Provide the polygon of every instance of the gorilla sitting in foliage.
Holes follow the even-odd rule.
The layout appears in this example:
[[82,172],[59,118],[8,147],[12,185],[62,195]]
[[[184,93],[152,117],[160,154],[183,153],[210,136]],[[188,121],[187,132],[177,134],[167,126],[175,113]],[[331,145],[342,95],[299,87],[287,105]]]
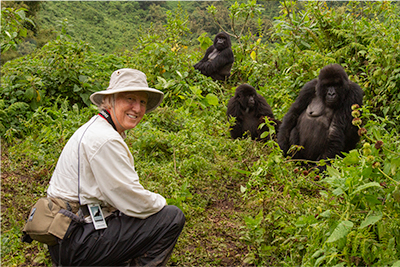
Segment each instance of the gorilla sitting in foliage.
[[230,76],[231,69],[234,62],[234,56],[231,47],[231,43],[229,35],[225,31],[217,34],[212,45],[207,49],[205,54],[203,58],[198,63],[194,65],[194,68],[200,71],[204,75],[210,77],[215,80],[219,80],[224,81]]
[[292,156],[296,159],[303,159],[317,161],[322,159],[333,158],[337,155],[342,156],[342,152],[347,152],[354,148],[359,140],[359,137],[357,132],[358,128],[352,125],[352,111],[351,106],[354,104],[362,105],[363,93],[362,89],[355,83],[349,80],[347,75],[343,67],[337,64],[331,64],[322,68],[317,79],[310,81],[300,90],[299,95],[283,119],[278,135],[278,143],[280,147],[286,155],[290,147],[294,145],[303,147]]
[[234,139],[242,137],[244,133],[249,132],[253,140],[259,140],[262,133],[269,130],[269,129],[266,125],[259,129],[260,124],[265,122],[265,118],[274,122],[276,131],[280,122],[274,119],[274,116],[270,106],[265,99],[265,98],[256,92],[255,88],[247,84],[242,84],[236,88],[235,95],[228,101],[227,113],[228,119],[233,117],[236,118],[235,125],[231,126],[230,131],[231,137]]

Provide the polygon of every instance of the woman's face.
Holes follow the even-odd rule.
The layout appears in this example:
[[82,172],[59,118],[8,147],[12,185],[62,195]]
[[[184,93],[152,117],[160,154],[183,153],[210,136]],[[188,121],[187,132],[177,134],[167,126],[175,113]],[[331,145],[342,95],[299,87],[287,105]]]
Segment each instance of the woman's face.
[[141,120],[146,112],[146,108],[148,96],[145,92],[126,92],[116,94],[115,99],[114,108],[114,112],[111,112],[111,116],[114,122],[118,132],[121,134],[123,131],[131,129],[135,127]]

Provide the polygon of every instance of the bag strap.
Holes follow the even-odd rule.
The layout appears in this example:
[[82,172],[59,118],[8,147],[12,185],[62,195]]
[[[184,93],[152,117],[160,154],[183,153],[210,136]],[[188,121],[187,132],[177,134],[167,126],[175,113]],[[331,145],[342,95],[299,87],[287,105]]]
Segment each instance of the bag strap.
[[74,221],[78,223],[83,223],[85,222],[83,218],[81,218],[74,213],[68,210],[61,208],[58,213],[60,213],[70,218]]
[[95,118],[92,123],[90,123],[83,133],[79,141],[78,146],[78,200],[80,205],[81,205],[80,192],[80,145],[83,138],[85,134],[88,129],[99,117],[99,116]]

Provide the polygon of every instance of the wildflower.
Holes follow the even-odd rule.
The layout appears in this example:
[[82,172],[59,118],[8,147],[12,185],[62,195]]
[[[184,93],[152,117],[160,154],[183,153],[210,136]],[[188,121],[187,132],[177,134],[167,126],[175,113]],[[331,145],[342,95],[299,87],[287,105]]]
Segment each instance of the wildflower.
[[363,154],[366,156],[370,155],[371,153],[372,152],[370,147],[371,147],[369,143],[364,143],[363,148]]
[[362,124],[362,120],[359,118],[355,118],[352,120],[352,124],[355,126],[358,126]]
[[358,135],[361,136],[366,134],[367,132],[368,131],[364,128],[360,128],[358,131]]
[[375,169],[380,167],[381,166],[380,162],[374,162],[372,166],[372,168],[374,168]]
[[360,116],[360,112],[357,110],[353,110],[355,111],[351,111],[353,112],[351,113],[354,118],[359,118]]
[[371,147],[371,145],[367,142],[363,144],[363,148],[367,149]]
[[383,145],[383,141],[380,140],[375,143],[375,147],[377,150],[381,149],[381,148]]
[[376,159],[375,158],[373,155],[369,155],[368,157],[367,155],[366,161],[371,163],[372,162]]

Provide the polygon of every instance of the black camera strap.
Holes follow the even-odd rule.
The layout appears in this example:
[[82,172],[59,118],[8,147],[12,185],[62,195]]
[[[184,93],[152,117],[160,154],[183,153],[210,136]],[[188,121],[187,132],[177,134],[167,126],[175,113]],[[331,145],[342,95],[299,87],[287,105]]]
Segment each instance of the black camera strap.
[[117,131],[116,127],[114,123],[108,110],[104,109],[100,111],[99,114],[102,117],[108,121],[116,131]]

